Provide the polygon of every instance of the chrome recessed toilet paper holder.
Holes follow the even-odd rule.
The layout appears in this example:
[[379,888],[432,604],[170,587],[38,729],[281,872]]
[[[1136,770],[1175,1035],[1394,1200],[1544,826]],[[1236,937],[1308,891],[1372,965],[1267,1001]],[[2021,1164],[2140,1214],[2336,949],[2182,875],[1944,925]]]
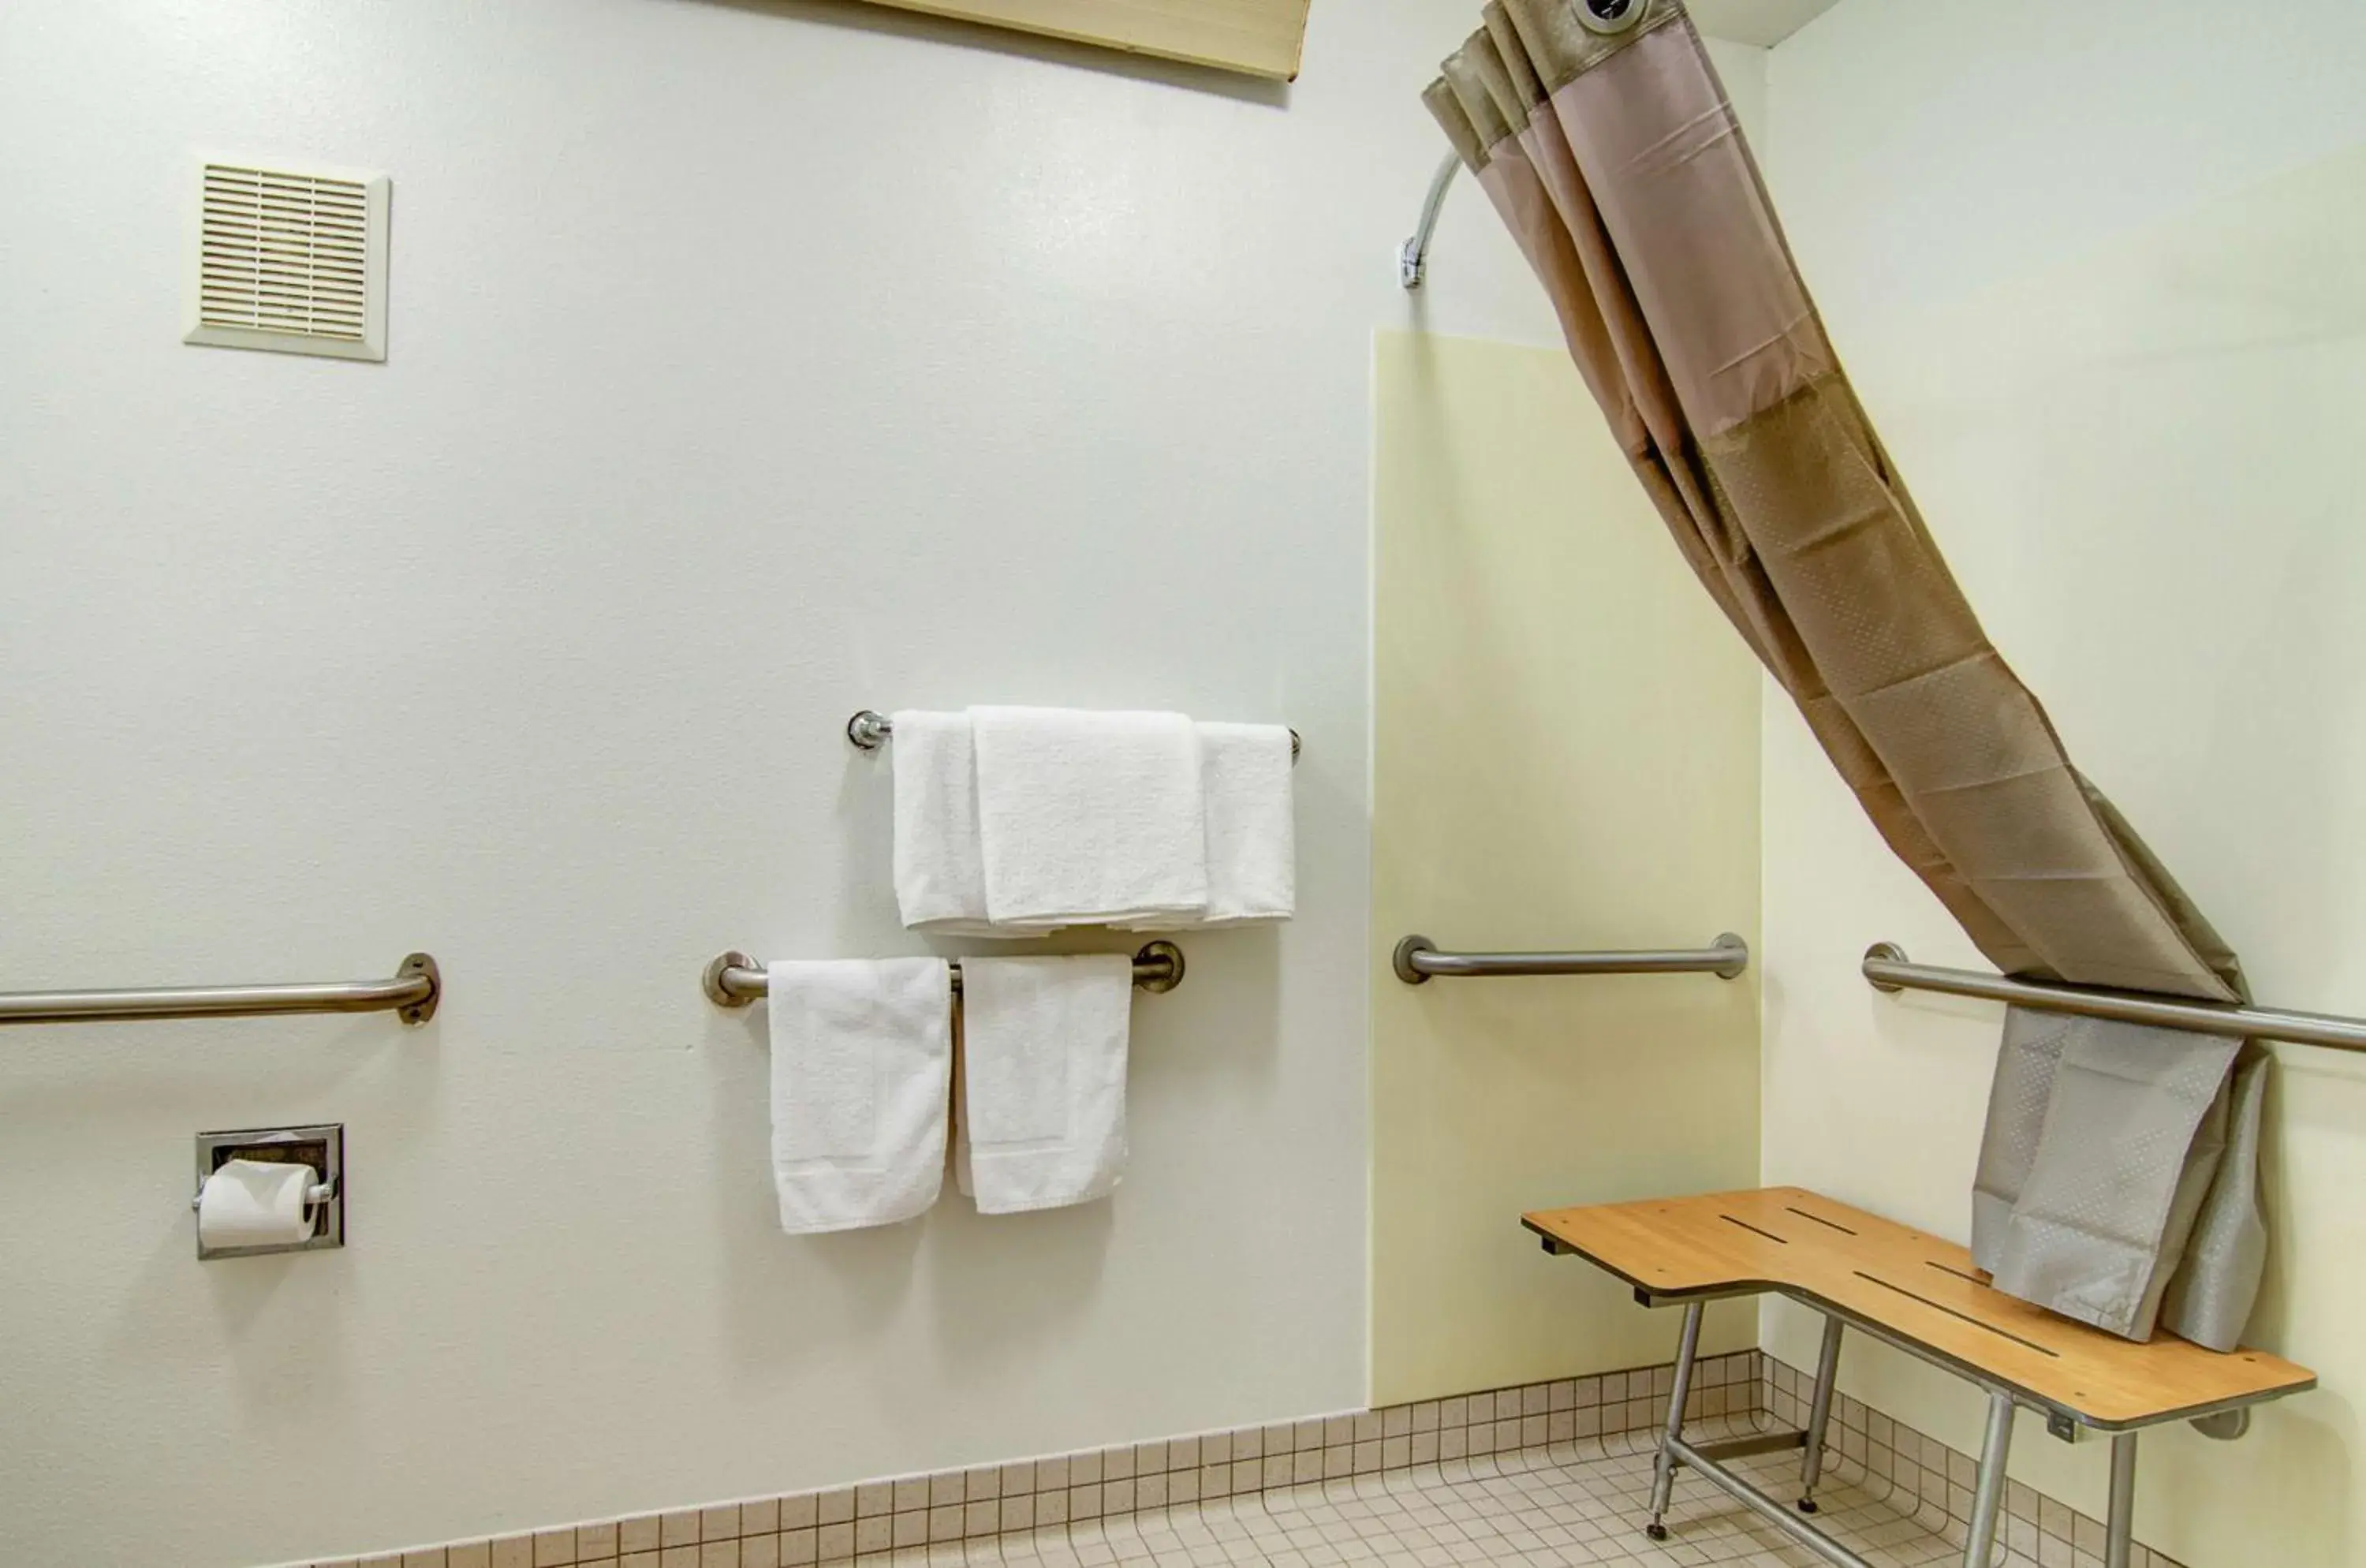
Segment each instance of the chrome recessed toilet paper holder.
[[342,1123],[304,1126],[208,1132],[196,1134],[196,1190],[189,1202],[193,1214],[197,1211],[207,1179],[224,1164],[234,1158],[310,1166],[321,1177],[306,1192],[306,1207],[312,1216],[312,1234],[303,1241],[281,1245],[249,1247],[208,1247],[200,1234],[197,1244],[200,1261],[343,1247],[346,1235]]

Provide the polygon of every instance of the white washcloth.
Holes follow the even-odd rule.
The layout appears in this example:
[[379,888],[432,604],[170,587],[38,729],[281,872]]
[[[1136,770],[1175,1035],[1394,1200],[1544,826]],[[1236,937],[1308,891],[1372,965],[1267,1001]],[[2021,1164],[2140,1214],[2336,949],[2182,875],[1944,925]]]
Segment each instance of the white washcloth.
[[1197,727],[1201,754],[1209,890],[1205,924],[1212,926],[1289,919],[1295,911],[1294,827],[1291,733],[1283,726],[1202,723]]
[[1127,1153],[1125,1100],[1132,980],[1132,961],[1123,955],[963,960],[963,1096],[955,1166],[959,1184],[984,1213],[1010,1213],[1084,1203],[1107,1197],[1120,1182]]
[[788,1234],[809,1234],[896,1224],[925,1213],[941,1192],[945,1155],[952,1053],[950,966],[943,959],[774,963],[768,967],[772,1055],[772,1159],[783,1227]]
[[1197,919],[1208,905],[1207,852],[1198,737],[1190,719],[1179,714],[977,706],[971,709],[984,883],[988,918],[997,927]]

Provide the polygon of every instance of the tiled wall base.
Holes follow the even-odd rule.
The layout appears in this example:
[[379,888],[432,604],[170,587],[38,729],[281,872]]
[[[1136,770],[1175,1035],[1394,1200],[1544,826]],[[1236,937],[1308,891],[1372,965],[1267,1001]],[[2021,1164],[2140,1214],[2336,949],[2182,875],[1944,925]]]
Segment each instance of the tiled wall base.
[[[294,1568],[804,1568],[985,1537],[1028,1532],[1434,1464],[1449,1464],[1649,1431],[1663,1421],[1673,1368],[1662,1366],[1285,1423],[387,1553],[290,1565]],[[1958,1545],[1965,1539],[1974,1461],[1843,1396],[1835,1401],[1828,1474],[1854,1483]],[[1692,1419],[1731,1417],[1791,1427],[1804,1425],[1810,1378],[1757,1350],[1701,1359],[1687,1408]],[[2006,1544],[2042,1568],[2100,1568],[2101,1525],[2014,1483],[2009,1495]],[[2179,1568],[2168,1559],[2138,1549],[2135,1568]]]
[[[1976,1457],[1957,1451],[1841,1393],[1834,1401],[1827,1439],[1827,1473],[1849,1482],[1960,1548],[1967,1537],[1977,1465]],[[2102,1568],[2103,1525],[2016,1481],[2009,1481],[2000,1545],[2044,1568]],[[1805,1427],[1815,1377],[1772,1357],[1763,1357],[1761,1405],[1774,1427]],[[2132,1556],[2132,1568],[2180,1568],[2174,1561],[2138,1544]]]
[[[318,1561],[287,1568],[803,1568],[922,1546],[1086,1521],[1644,1428],[1663,1419],[1673,1367],[1660,1366],[1401,1405],[1069,1454],[364,1557]],[[1750,1413],[1762,1401],[1763,1359],[1752,1351],[1701,1359],[1689,1407],[1704,1416]]]

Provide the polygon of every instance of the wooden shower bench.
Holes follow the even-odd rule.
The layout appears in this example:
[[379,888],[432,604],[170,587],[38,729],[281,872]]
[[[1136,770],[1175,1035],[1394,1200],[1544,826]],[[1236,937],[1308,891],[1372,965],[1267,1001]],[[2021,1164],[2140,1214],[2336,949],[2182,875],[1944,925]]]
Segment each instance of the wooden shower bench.
[[[2254,1349],[2218,1354],[2164,1333],[2146,1344],[2132,1343],[2005,1295],[1986,1284],[1965,1249],[1796,1187],[1537,1212],[1522,1217],[1550,1254],[1575,1254],[1627,1282],[1641,1304],[1685,1306],[1671,1403],[1660,1447],[1647,1533],[1661,1540],[1676,1469],[1689,1467],[1838,1568],[1868,1568],[1865,1561],[1726,1467],[1730,1460],[1793,1447],[1804,1449],[1802,1513],[1812,1514],[1843,1327],[1853,1327],[1977,1383],[1989,1394],[1989,1415],[1964,1563],[1987,1568],[1996,1530],[2016,1405],[2040,1411],[2054,1435],[2072,1441],[2090,1429],[2112,1437],[2106,1564],[2124,1568],[2130,1554],[2136,1435],[2144,1427],[2185,1419],[2214,1437],[2241,1436],[2252,1405],[2315,1387],[2314,1372]],[[1825,1324],[1808,1429],[1694,1445],[1683,1437],[1683,1418],[1706,1301],[1772,1292],[1821,1312]]]

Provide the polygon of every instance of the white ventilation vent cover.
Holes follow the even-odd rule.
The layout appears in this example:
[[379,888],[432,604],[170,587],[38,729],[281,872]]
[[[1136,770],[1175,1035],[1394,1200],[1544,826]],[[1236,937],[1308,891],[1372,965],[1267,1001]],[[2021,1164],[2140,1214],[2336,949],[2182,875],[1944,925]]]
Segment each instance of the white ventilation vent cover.
[[186,343],[382,361],[385,357],[389,180],[382,175],[350,170],[264,164],[211,157],[199,159]]

